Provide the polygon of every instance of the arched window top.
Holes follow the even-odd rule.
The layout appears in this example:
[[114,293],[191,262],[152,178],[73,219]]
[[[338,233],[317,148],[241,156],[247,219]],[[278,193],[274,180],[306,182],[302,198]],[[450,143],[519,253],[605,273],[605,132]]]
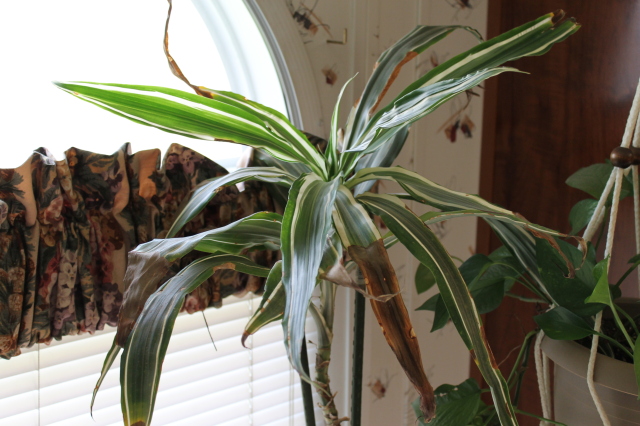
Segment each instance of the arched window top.
[[[3,129],[1,137],[4,154],[0,160],[0,168],[18,167],[39,147],[47,147],[57,159],[62,159],[64,151],[72,146],[106,154],[112,153],[125,143],[130,141],[133,151],[154,148],[166,149],[173,142],[189,146],[228,168],[233,168],[244,147],[227,143],[201,141],[178,136],[128,122],[65,94],[51,84],[51,80],[77,80],[166,86],[186,91],[190,89],[171,74],[162,50],[162,41],[167,4],[153,0],[130,2],[123,0],[68,0],[61,4],[44,1],[10,3],[0,18],[0,31],[5,47],[4,57],[7,64],[0,72],[3,78]],[[170,45],[172,54],[192,83],[220,90],[231,90],[286,113],[288,104],[292,106],[291,96],[285,103],[278,71],[253,15],[242,1],[193,0],[176,2],[170,24]]]

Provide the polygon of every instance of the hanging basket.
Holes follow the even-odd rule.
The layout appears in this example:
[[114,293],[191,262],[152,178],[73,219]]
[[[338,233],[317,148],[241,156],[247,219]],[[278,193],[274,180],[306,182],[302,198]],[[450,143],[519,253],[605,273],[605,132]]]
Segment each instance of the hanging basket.
[[[587,375],[590,353],[589,349],[573,341],[563,341],[544,338],[541,347],[545,354],[554,364],[554,393],[553,403],[555,420],[569,425],[592,426],[599,426],[603,424],[587,385]],[[640,425],[640,402],[637,398],[637,385],[635,379],[634,368],[632,364],[614,359],[599,353],[596,357],[594,379],[595,387],[612,426],[633,426]],[[640,302],[636,299],[620,299],[617,304],[632,315],[640,314]]]

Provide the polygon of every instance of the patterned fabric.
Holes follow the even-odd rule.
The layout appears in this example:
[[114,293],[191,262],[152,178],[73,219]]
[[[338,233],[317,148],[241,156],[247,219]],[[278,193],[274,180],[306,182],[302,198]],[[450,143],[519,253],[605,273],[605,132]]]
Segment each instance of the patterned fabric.
[[[57,162],[45,148],[38,151],[19,168],[0,170],[0,357],[7,358],[18,355],[21,348],[71,335],[103,329],[105,325],[115,326],[125,290],[123,283],[128,251],[141,243],[164,236],[191,190],[201,182],[228,173],[225,169],[191,149],[175,144],[170,147],[160,167],[160,151],[156,149],[131,154],[127,143],[113,155],[102,155],[74,148],[69,149],[64,160]],[[225,225],[255,212],[275,209],[265,186],[251,181],[241,193],[234,186],[223,189],[197,217],[192,220],[178,236],[189,235]],[[225,296],[261,291],[263,280],[231,271],[217,271],[212,278],[187,297],[184,309],[191,313],[211,306],[220,307]],[[276,252],[250,253],[254,261],[269,267],[276,259]],[[182,267],[194,259],[183,259]]]

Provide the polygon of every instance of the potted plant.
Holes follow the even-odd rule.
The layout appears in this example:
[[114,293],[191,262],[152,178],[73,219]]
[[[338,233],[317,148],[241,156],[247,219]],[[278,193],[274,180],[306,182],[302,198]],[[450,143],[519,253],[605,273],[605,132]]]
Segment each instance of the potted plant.
[[[614,284],[609,282],[608,272],[617,208],[621,199],[633,195],[637,170],[623,177],[623,170],[640,162],[639,150],[618,147],[613,151],[610,162],[592,165],[579,170],[567,179],[567,184],[584,191],[593,197],[578,202],[570,212],[571,236],[586,228],[584,238],[588,242],[595,236],[595,242],[578,247],[556,237],[510,239],[508,234],[497,232],[504,244],[489,255],[476,254],[462,263],[459,269],[467,284],[480,313],[487,313],[497,308],[506,296],[539,305],[540,314],[534,317],[539,329],[528,331],[507,382],[514,391],[514,404],[516,412],[522,378],[529,364],[530,351],[535,342],[535,354],[544,418],[556,420],[548,423],[574,425],[640,425],[640,402],[638,398],[640,379],[640,300],[621,297],[621,284],[640,264],[640,255],[630,255],[629,268]],[[480,400],[481,390],[475,380],[470,379],[457,387],[445,385],[436,391],[446,408],[445,413],[455,413],[460,424],[498,424],[492,407],[483,405]],[[418,309],[435,311],[432,332],[444,326],[450,317],[440,301],[441,295],[435,294]],[[551,359],[555,366],[553,411],[550,397],[548,365],[543,357]],[[433,278],[423,272],[416,275],[419,292],[431,287]],[[532,296],[523,297],[511,291],[514,286],[525,286]]]
[[[440,291],[441,299],[489,385],[502,425],[518,424],[506,381],[496,364],[484,336],[480,316],[461,273],[427,223],[462,216],[483,216],[495,229],[516,239],[529,234],[553,236],[561,234],[534,224],[479,197],[448,190],[411,171],[389,166],[402,148],[410,125],[458,94],[471,89],[490,77],[516,69],[499,66],[520,57],[542,54],[578,30],[579,26],[561,12],[548,14],[475,47],[435,67],[406,88],[388,104],[376,110],[402,65],[452,32],[459,29],[478,35],[472,28],[457,26],[418,26],[381,55],[358,103],[352,109],[343,134],[339,129],[339,102],[333,113],[327,146],[322,153],[280,113],[233,93],[210,90],[189,84],[197,94],[159,87],[71,82],[56,82],[60,88],[81,99],[136,122],[194,138],[229,141],[254,147],[265,166],[242,169],[204,183],[195,190],[165,239],[143,244],[130,253],[126,279],[127,288],[114,343],[106,358],[97,389],[116,356],[122,351],[121,366],[122,406],[125,424],[140,426],[151,422],[161,367],[174,322],[186,296],[217,269],[230,268],[268,278],[262,304],[244,334],[255,333],[262,325],[281,318],[288,357],[303,380],[315,386],[322,400],[326,424],[340,424],[327,373],[330,354],[336,284],[347,286],[367,296],[388,342],[419,395],[420,418],[428,422],[436,413],[434,392],[424,372],[417,340],[400,292],[398,281],[386,250],[399,241],[430,271]],[[284,214],[258,213],[221,228],[184,238],[171,237],[204,207],[220,188],[254,178],[280,186],[286,199]],[[304,326],[307,312],[316,320],[320,338],[315,380],[311,378],[305,361]],[[270,270],[253,263],[243,254],[262,248],[280,248],[283,259]],[[170,280],[161,283],[170,265],[193,250],[209,254],[191,263]],[[398,182],[408,193],[400,196],[367,192],[377,179]],[[403,202],[404,197],[442,209],[441,213],[416,216]],[[379,215],[392,233],[383,238],[370,215]],[[360,273],[355,281],[346,269],[352,264]],[[310,298],[317,287],[321,293],[319,305]],[[173,72],[188,83],[172,60]]]

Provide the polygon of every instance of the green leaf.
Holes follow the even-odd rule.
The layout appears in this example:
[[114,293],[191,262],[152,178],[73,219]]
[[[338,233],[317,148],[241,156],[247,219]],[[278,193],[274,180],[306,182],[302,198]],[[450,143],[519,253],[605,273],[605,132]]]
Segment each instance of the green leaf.
[[357,198],[373,213],[380,216],[388,227],[419,261],[429,267],[436,278],[440,293],[455,326],[466,345],[470,349],[481,372],[491,390],[499,418],[503,425],[516,425],[515,415],[510,399],[508,386],[497,365],[485,338],[481,320],[466,284],[455,264],[433,232],[395,196],[365,193]]
[[608,281],[608,273],[610,262],[610,257],[607,257],[598,263],[592,271],[597,282],[592,294],[584,301],[587,303],[602,304],[608,306],[612,312],[614,319],[619,330],[621,331],[630,347],[634,347],[634,342],[629,335],[625,326],[620,319],[611,294],[611,287]]
[[435,311],[437,306],[438,300],[440,299],[440,295],[439,294],[435,294],[426,301],[415,310],[417,311],[421,310],[430,311]]
[[126,290],[120,311],[116,338],[119,345],[123,347],[140,313],[148,298],[170,271],[171,264],[194,250],[206,252],[223,252],[238,254],[251,250],[278,249],[280,244],[281,216],[276,213],[259,212],[232,223],[224,227],[210,230],[189,237],[166,239],[155,239],[150,242],[142,244],[128,254],[128,264],[124,280]]
[[417,293],[421,294],[427,291],[435,285],[436,283],[435,277],[427,267],[420,263],[416,271],[415,276],[415,284]]
[[[428,423],[428,426],[449,426],[458,425],[462,426],[470,424],[476,415],[481,403],[481,391],[475,379],[471,378],[456,386],[447,384],[443,384],[435,390],[437,407],[435,419]],[[414,401],[413,406],[419,421],[421,415],[416,409],[416,404]],[[420,421],[421,426],[427,424]]]
[[613,304],[608,281],[608,272],[609,258],[606,258],[598,263],[593,270],[593,273],[595,278],[596,284],[591,293],[585,300],[586,303],[598,303],[610,306]]
[[246,340],[249,336],[254,334],[263,327],[272,322],[282,319],[284,312],[286,300],[286,296],[282,282],[282,262],[278,261],[274,265],[268,275],[265,285],[264,293],[259,306],[245,327],[241,340],[243,347]]
[[292,365],[298,372],[302,378],[310,382],[311,380],[304,371],[301,361],[301,352],[305,329],[306,315],[313,290],[316,285],[320,265],[331,226],[331,214],[339,181],[326,182],[316,175],[311,173],[302,175],[294,184],[289,193],[289,198],[283,218],[281,238],[282,243],[281,248],[283,259],[283,282],[286,294],[286,304],[283,322],[282,321],[288,355]]
[[461,264],[459,268],[461,274],[465,281],[465,282],[470,283],[474,281],[477,277],[486,271],[486,269],[494,263],[488,256],[481,254],[474,254]]
[[395,79],[403,65],[445,37],[456,29],[462,29],[468,31],[481,40],[482,38],[478,32],[472,28],[460,26],[421,26],[417,27],[395,43],[381,54],[377,61],[373,72],[366,85],[354,112],[354,118],[351,131],[347,136],[345,145],[348,149],[353,146],[353,142],[359,137],[376,105],[380,103],[386,92]]
[[575,235],[585,227],[586,227],[595,211],[598,201],[594,199],[586,199],[578,202],[571,210],[569,216],[569,220],[571,227],[570,235]]
[[562,21],[563,11],[559,17],[551,13],[518,27],[480,44],[450,59],[434,68],[406,88],[398,97],[399,98],[419,87],[423,87],[443,80],[462,77],[482,69],[491,68],[522,57],[531,56],[538,56],[548,52],[554,44],[563,41],[581,27],[572,19]]
[[341,184],[336,195],[333,219],[335,228],[350,256],[360,269],[370,294],[372,307],[388,344],[398,359],[400,364],[421,397],[421,408],[425,416],[431,417],[435,409],[433,402],[433,390],[424,371],[419,348],[408,312],[401,296],[398,280],[377,228],[362,205],[356,201],[350,191]]
[[[589,194],[597,200],[601,197],[607,182],[613,170],[613,166],[609,163],[601,163],[592,165],[580,169],[572,175],[566,180],[566,184],[574,188],[579,189]],[[622,199],[633,194],[632,185],[627,179],[622,181],[621,198]]]
[[341,99],[345,90],[348,85],[355,77],[355,76],[346,81],[339,94],[332,114],[330,134],[325,154],[332,174],[337,172],[338,165],[339,126],[339,108]]
[[428,86],[417,88],[394,101],[393,106],[375,119],[371,120],[363,133],[356,142],[354,146],[345,151],[345,153],[357,153],[357,155],[345,156],[346,168],[342,169],[349,171],[357,160],[364,155],[372,152],[389,142],[394,135],[404,127],[420,119],[436,109],[444,103],[459,94],[476,86],[485,80],[506,71],[518,71],[513,68],[502,67],[500,68],[484,69],[459,78],[438,82]]
[[90,405],[90,413],[93,419],[93,415],[92,411],[95,400],[100,387],[103,381],[118,355],[121,349],[121,347],[117,343],[115,336],[111,347],[108,352],[103,365],[100,376],[94,388]]
[[[461,78],[479,71],[496,67],[502,64],[522,57],[542,55],[550,49],[552,45],[565,39],[578,30],[580,26],[572,19],[565,21],[561,21],[562,16],[556,16],[549,14],[514,29],[479,45],[439,65],[411,84],[391,103],[374,115],[369,122],[369,126],[392,108],[397,100],[414,91],[445,80]],[[351,135],[347,147],[351,149],[357,145],[366,131],[360,131],[361,125],[355,125],[356,131],[346,133]],[[352,167],[351,161],[344,161],[346,170]],[[365,117],[361,112],[358,117]]]
[[[536,243],[536,256],[541,279],[545,283],[545,287],[557,304],[571,311],[579,316],[588,316],[593,315],[602,310],[602,306],[586,303],[585,299],[593,292],[596,283],[591,273],[593,266],[592,260],[588,258],[574,278],[568,278],[568,270],[564,261],[558,254],[556,249],[546,240],[538,239]],[[564,247],[571,257],[573,250],[579,253],[578,249],[569,245]]]
[[[355,172],[366,168],[379,167],[389,167],[400,153],[407,139],[409,132],[409,125],[399,129],[386,144],[373,152],[362,157],[358,161],[355,167]],[[354,194],[359,195],[371,189],[375,183],[374,181],[368,181],[358,184],[354,189]]]
[[356,245],[365,247],[382,238],[377,228],[362,205],[356,201],[350,191],[344,185],[340,185],[337,192],[335,206],[333,213],[333,220],[335,227],[344,247],[348,248],[352,245]]
[[578,340],[594,334],[593,327],[582,318],[569,310],[560,306],[558,306],[545,313],[534,317],[535,322],[539,325],[548,337],[557,340]]
[[280,246],[280,236],[282,216],[277,213],[267,212],[258,212],[223,227],[213,229],[187,237],[176,238],[156,239],[138,246],[134,251],[141,254],[146,253],[158,255],[172,262],[181,258],[193,250],[211,253],[220,252],[238,254],[251,250],[277,250]]
[[117,115],[124,117],[138,123],[158,128],[164,131],[198,139],[211,140],[225,140],[265,150],[275,157],[285,161],[305,163],[322,176],[326,176],[326,166],[324,158],[302,134],[282,114],[232,93],[211,91],[212,99],[173,89],[153,86],[90,83],[86,82],[54,82],[59,88],[81,99],[94,104]]
[[432,223],[458,217],[478,216],[490,217],[500,220],[525,226],[533,230],[551,235],[563,236],[559,232],[534,224],[518,216],[513,212],[490,203],[478,196],[451,190],[423,177],[417,173],[410,171],[399,166],[393,167],[379,167],[360,170],[344,185],[351,189],[362,182],[373,180],[388,180],[400,184],[411,196],[416,201],[444,210],[444,212],[430,212],[423,216]]
[[252,167],[248,168],[242,168],[223,176],[207,180],[200,183],[182,205],[179,213],[167,234],[168,238],[174,237],[182,228],[186,224],[202,211],[213,198],[225,187],[249,180],[257,180],[265,182],[274,183],[288,188],[292,185],[296,178],[283,170],[273,167]]
[[218,269],[233,269],[246,273],[266,277],[270,270],[258,265],[243,256],[222,254],[205,257],[193,262],[159,288],[147,301],[126,343],[121,359],[120,376],[122,390],[121,405],[126,426],[150,425],[163,362],[176,318],[184,303],[185,296],[194,290]]
[[434,312],[434,317],[432,327],[430,332],[434,332],[441,329],[445,327],[451,318],[447,309],[444,301],[442,297],[439,297],[441,295],[437,295],[438,297],[436,301]]
[[[495,263],[487,256],[481,254],[477,254],[472,256],[459,267],[459,270],[468,287],[479,314],[484,314],[493,311],[499,306],[503,299],[505,294],[510,288],[513,282],[510,278],[517,274],[509,267],[504,264]],[[444,327],[450,318],[449,314],[441,300],[439,295],[435,295],[421,306],[418,310],[434,310],[435,314],[434,321],[431,332],[436,331]]]

